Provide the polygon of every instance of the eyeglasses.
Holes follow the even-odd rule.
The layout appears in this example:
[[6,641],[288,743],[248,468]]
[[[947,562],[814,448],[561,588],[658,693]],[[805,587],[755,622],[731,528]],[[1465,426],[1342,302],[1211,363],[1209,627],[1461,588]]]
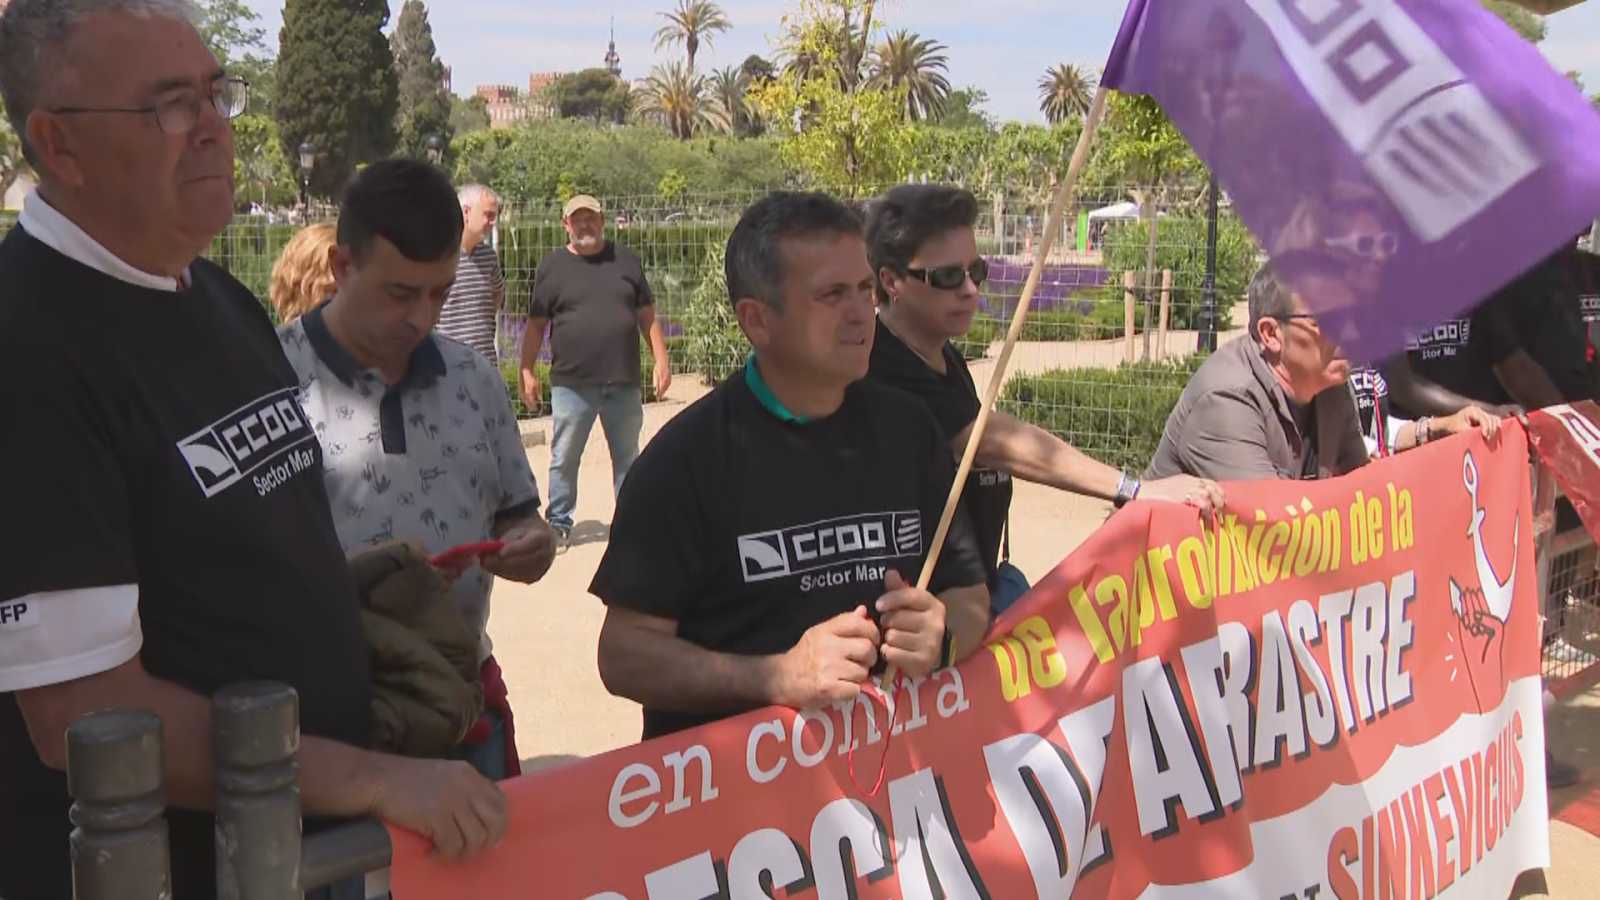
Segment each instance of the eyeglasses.
[[1290,322],[1299,321],[1314,335],[1320,339],[1323,335],[1320,322],[1317,316],[1311,313],[1286,313],[1282,315],[1267,316],[1278,321],[1285,326]]
[[[201,95],[194,90],[181,90],[151,106],[140,108],[110,108],[64,107],[48,110],[56,114],[125,114],[154,115],[161,130],[167,135],[186,135],[194,129],[198,122],[201,109]],[[248,82],[240,76],[223,76],[212,82],[209,88],[210,103],[225,120],[232,120],[243,112],[247,105],[249,88]]]
[[969,276],[975,287],[980,287],[987,278],[989,267],[987,261],[981,258],[966,266],[956,265],[941,266],[929,269],[921,268],[910,268],[906,270],[908,276],[922,280],[933,287],[942,290],[953,290],[961,288]]
[[1393,256],[1398,248],[1398,240],[1395,234],[1387,232],[1375,234],[1359,234],[1325,239],[1325,245],[1332,247],[1342,249],[1363,257],[1372,257],[1381,256],[1385,258]]

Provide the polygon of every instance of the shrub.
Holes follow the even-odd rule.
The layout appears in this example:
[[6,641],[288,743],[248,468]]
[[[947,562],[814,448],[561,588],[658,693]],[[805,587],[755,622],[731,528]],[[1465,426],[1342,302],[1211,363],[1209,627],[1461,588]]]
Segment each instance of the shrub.
[[681,321],[684,326],[683,342],[684,346],[683,360],[686,370],[699,374],[711,385],[719,384],[744,364],[751,349],[748,341],[738,324],[734,311],[728,300],[726,276],[724,267],[726,240],[712,242],[707,248],[703,263],[703,273],[694,292],[685,306]]
[[1006,326],[994,317],[981,312],[973,318],[971,326],[966,334],[952,341],[953,346],[966,360],[974,360],[983,358],[992,344],[1004,338]]
[[1124,315],[1122,305],[1082,303],[1078,308],[1030,311],[1024,322],[1019,340],[1037,342],[1094,341],[1114,339],[1122,336],[1124,331]]
[[544,363],[535,363],[535,372],[540,382],[541,398],[541,409],[536,412],[528,409],[522,399],[520,381],[520,363],[514,359],[501,360],[500,370],[512,403],[513,410],[518,419],[525,419],[548,414],[550,409],[551,387],[549,379],[549,366]]
[[1140,472],[1147,466],[1158,446],[1169,415],[1188,380],[1204,358],[1198,354],[1178,361],[1134,363],[1113,369],[1093,368],[1051,370],[1037,375],[1019,375],[1008,380],[997,408],[1052,432],[1090,456],[1108,464]]
[[[1176,214],[1158,218],[1155,275],[1155,288],[1159,291],[1161,269],[1173,269],[1173,285],[1170,299],[1169,328],[1192,329],[1202,305],[1208,223],[1203,215]],[[1216,301],[1219,331],[1232,328],[1231,313],[1234,304],[1243,297],[1249,280],[1257,265],[1257,248],[1246,226],[1234,216],[1221,216],[1218,225]],[[1138,294],[1143,295],[1149,234],[1147,220],[1114,222],[1108,227],[1102,244],[1105,268],[1111,273],[1110,283],[1119,293],[1124,271],[1136,272]],[[1159,308],[1159,292],[1152,299],[1151,322],[1155,323]],[[1136,313],[1136,321],[1143,326],[1143,308]]]

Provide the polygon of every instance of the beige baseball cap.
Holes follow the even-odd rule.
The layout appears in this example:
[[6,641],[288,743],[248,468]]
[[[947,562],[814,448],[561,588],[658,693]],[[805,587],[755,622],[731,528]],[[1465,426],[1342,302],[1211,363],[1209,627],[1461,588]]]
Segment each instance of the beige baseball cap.
[[585,194],[580,194],[569,199],[563,207],[563,218],[570,217],[575,211],[585,209],[600,213],[604,212],[602,205],[596,198]]

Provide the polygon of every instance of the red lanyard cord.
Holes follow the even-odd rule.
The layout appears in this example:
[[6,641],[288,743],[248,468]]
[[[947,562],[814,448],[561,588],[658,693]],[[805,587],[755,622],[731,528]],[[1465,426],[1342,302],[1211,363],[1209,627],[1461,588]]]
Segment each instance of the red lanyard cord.
[[[887,714],[884,736],[884,746],[876,778],[870,790],[863,787],[857,778],[854,765],[854,755],[856,747],[866,742],[866,735],[852,742],[848,752],[847,761],[849,777],[857,789],[868,796],[876,796],[883,784],[893,735],[894,723],[899,706],[900,691],[907,680],[904,675],[897,674],[893,688],[893,693],[882,701]],[[854,732],[855,710],[859,703],[852,700],[850,716],[851,731]],[[863,691],[863,695],[870,697],[877,696],[882,698],[882,693]],[[870,698],[867,704],[869,717],[875,717]]]

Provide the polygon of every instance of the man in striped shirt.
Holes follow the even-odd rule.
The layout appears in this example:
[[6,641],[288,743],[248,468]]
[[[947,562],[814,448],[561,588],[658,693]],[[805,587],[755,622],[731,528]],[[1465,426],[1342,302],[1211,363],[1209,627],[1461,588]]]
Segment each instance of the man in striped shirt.
[[460,189],[458,194],[464,218],[460,257],[455,281],[436,327],[438,333],[466,344],[497,365],[496,326],[498,315],[504,301],[505,281],[493,247],[487,239],[498,217],[498,197],[484,185],[470,184]]

